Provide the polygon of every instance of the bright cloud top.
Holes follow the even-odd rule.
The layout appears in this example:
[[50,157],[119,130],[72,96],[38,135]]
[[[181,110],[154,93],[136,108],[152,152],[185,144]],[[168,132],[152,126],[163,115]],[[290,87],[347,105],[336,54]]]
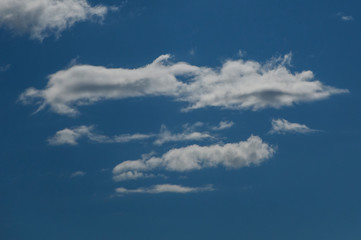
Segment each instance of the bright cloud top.
[[262,139],[256,136],[251,136],[245,141],[241,141],[238,143],[230,143],[222,145],[218,144],[207,146],[191,145],[186,147],[173,149],[167,152],[160,157],[155,157],[149,156],[142,159],[130,161],[125,161],[117,165],[113,170],[114,175],[113,180],[118,181],[127,180],[127,175],[132,176],[131,180],[138,175],[140,179],[145,171],[146,172],[159,170],[174,171],[182,172],[187,171],[200,170],[206,168],[213,168],[220,165],[227,168],[236,169],[253,165],[258,165],[267,159],[273,156],[275,149],[266,143],[263,142]]
[[199,192],[210,191],[214,191],[214,189],[212,185],[207,185],[203,187],[188,187],[180,185],[166,184],[158,184],[160,185],[156,185],[146,188],[129,189],[123,188],[118,188],[114,191],[119,194],[132,194],[136,193],[149,194],[172,193],[182,193],[180,194]]
[[308,133],[317,131],[318,130],[311,129],[305,125],[303,124],[296,123],[292,123],[284,119],[273,119],[272,122],[272,128],[269,133],[274,134],[296,133]]
[[285,58],[273,60],[263,65],[255,61],[233,60],[226,61],[220,69],[194,66],[184,62],[173,63],[169,62],[170,55],[162,55],[149,65],[134,69],[125,69],[121,68],[111,69],[99,66],[79,65],[55,73],[49,76],[49,80],[46,87],[42,90],[29,87],[19,98],[24,103],[36,102],[40,105],[39,110],[47,106],[56,113],[75,116],[78,112],[77,107],[88,104],[93,104],[101,100],[148,96],[167,96],[179,101],[188,102],[189,106],[184,111],[212,106],[229,109],[247,109],[258,110],[266,108],[279,108],[301,102],[309,102],[327,98],[332,95],[349,92],[345,90],[327,86],[314,79],[312,71],[303,71],[299,73],[291,73],[286,64],[290,61],[290,55],[286,55]]
[[12,30],[17,33],[29,33],[31,38],[41,40],[53,33],[59,36],[61,32],[77,23],[75,22],[83,21],[94,18],[94,17],[102,19],[107,12],[107,7],[101,5],[92,7],[86,0],[0,0],[0,25]]

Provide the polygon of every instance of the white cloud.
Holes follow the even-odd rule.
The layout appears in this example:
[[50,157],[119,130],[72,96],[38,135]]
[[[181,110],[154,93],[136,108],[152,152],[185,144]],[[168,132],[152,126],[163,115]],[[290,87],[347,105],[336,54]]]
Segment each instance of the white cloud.
[[353,19],[353,17],[351,16],[341,16],[341,19],[344,21],[352,21]]
[[213,128],[211,129],[216,131],[225,129],[230,128],[234,125],[234,122],[230,121],[221,121],[218,126],[213,127]]
[[133,97],[167,96],[179,101],[187,102],[189,104],[184,111],[212,106],[229,109],[247,109],[258,110],[266,108],[279,108],[303,102],[310,102],[327,98],[334,94],[347,93],[348,90],[335,88],[324,84],[314,79],[312,71],[304,71],[297,73],[293,73],[287,68],[292,55],[287,55],[283,58],[273,59],[264,65],[256,61],[234,60],[228,60],[220,68],[198,67],[183,62],[173,63],[169,62],[169,55],[162,55],[152,63],[144,67],[133,69],[116,68],[112,69],[98,66],[82,65],[73,66],[68,69],[59,71],[49,76],[49,80],[46,87],[41,90],[30,88],[21,94],[20,99],[24,104],[36,102],[40,105],[39,110],[47,106],[56,113],[73,116],[79,113],[77,108],[82,105],[90,104],[109,99],[121,99]]
[[214,189],[212,185],[207,185],[203,187],[188,187],[180,185],[164,184],[158,184],[160,185],[156,185],[146,188],[129,189],[123,188],[118,188],[114,191],[119,194],[131,194],[135,193],[150,194],[171,193],[182,193],[180,194],[199,192],[210,191],[214,191]]
[[349,15],[345,15],[343,12],[339,12],[335,15],[339,16],[342,21],[352,21],[354,20],[353,16]]
[[72,173],[70,177],[72,178],[75,177],[81,177],[86,175],[86,173],[82,171],[77,171],[73,173]]
[[77,22],[97,18],[102,19],[109,9],[103,5],[92,6],[85,0],[0,0],[0,25],[21,34],[29,34],[32,39],[42,40],[46,37],[52,34],[59,36],[62,31],[72,26]]
[[[117,165],[113,170],[114,181],[127,180],[123,177],[125,172],[127,173],[140,176],[140,173],[163,170],[170,171],[176,171],[180,172],[198,170],[205,168],[213,168],[220,165],[227,168],[236,169],[253,165],[258,165],[267,159],[273,156],[275,149],[266,143],[263,142],[262,139],[256,136],[251,136],[245,141],[241,141],[238,143],[230,143],[222,145],[218,144],[207,146],[192,145],[185,147],[172,149],[159,157],[150,156],[137,160],[133,160],[125,161]],[[121,180],[116,176],[122,175]]]
[[160,132],[157,134],[143,134],[139,133],[131,134],[125,134],[112,136],[108,136],[100,134],[95,133],[93,126],[86,126],[82,126],[76,127],[70,129],[66,128],[62,130],[57,131],[55,135],[48,139],[49,145],[77,145],[80,138],[86,138],[92,142],[99,143],[125,143],[133,141],[139,141],[148,139],[155,138],[154,144],[161,145],[167,142],[194,141],[199,141],[207,139],[213,139],[213,137],[207,133],[197,132],[192,130],[193,126],[186,128],[184,132],[178,133],[173,133],[167,129],[165,125],[162,125]]
[[94,133],[94,126],[80,126],[73,129],[66,128],[62,130],[56,132],[54,136],[48,139],[49,145],[74,145],[78,144],[77,140],[84,137],[89,139],[90,141],[98,143],[123,143],[133,141],[137,141],[147,139],[153,136],[149,134],[140,134],[138,133],[130,135],[131,134],[126,134],[110,137],[103,135]]
[[269,133],[274,134],[296,133],[308,133],[317,131],[318,130],[311,129],[305,125],[303,124],[296,123],[292,123],[284,119],[273,119],[272,122],[272,128]]
[[181,133],[175,134],[174,134],[167,129],[165,125],[162,125],[160,132],[157,137],[157,138],[154,143],[157,145],[161,145],[167,142],[191,141],[198,141],[206,139],[210,139],[214,137],[210,136],[208,133],[196,132],[191,131],[192,127],[185,129],[187,130]]

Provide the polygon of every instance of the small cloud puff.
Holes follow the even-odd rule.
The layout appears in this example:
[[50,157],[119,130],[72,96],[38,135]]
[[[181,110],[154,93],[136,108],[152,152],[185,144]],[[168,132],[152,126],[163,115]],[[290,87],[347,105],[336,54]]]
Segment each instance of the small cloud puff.
[[311,129],[305,125],[303,124],[296,123],[292,123],[284,119],[273,119],[272,122],[272,129],[268,132],[271,134],[276,134],[295,133],[306,133],[315,132],[318,130]]

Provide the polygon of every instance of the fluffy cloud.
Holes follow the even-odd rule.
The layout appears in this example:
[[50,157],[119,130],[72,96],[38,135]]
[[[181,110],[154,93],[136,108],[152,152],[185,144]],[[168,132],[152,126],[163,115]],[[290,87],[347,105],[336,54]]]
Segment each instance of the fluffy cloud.
[[81,126],[69,129],[67,128],[57,131],[55,135],[48,139],[49,145],[77,145],[80,138],[86,138],[92,142],[99,143],[124,143],[134,141],[138,141],[153,138],[155,138],[154,144],[159,145],[169,142],[192,141],[200,141],[206,139],[213,139],[214,137],[205,132],[201,132],[193,131],[191,127],[185,129],[185,131],[180,133],[173,133],[167,129],[165,125],[162,125],[160,132],[157,134],[142,134],[138,133],[134,134],[125,134],[113,136],[108,136],[100,134],[95,133],[93,126]]
[[306,133],[315,132],[316,130],[310,128],[303,124],[296,123],[292,123],[284,119],[273,119],[272,122],[272,128],[269,133],[274,134],[296,133]]
[[147,139],[153,136],[149,134],[138,134],[138,133],[130,135],[131,134],[126,134],[110,137],[103,135],[94,133],[94,126],[80,126],[72,129],[66,128],[57,132],[54,136],[48,139],[49,145],[74,145],[78,144],[77,140],[81,138],[88,138],[90,141],[100,143],[123,143],[133,141],[137,141]]
[[302,102],[309,102],[327,98],[332,95],[349,92],[344,89],[339,89],[325,85],[315,79],[312,71],[304,71],[297,73],[292,73],[287,67],[291,57],[287,55],[283,58],[270,60],[266,65],[255,61],[233,60],[228,60],[219,68],[198,67],[183,62],[173,63],[169,62],[169,55],[162,55],[149,65],[134,69],[127,69],[119,68],[111,69],[99,66],[81,65],[73,66],[68,69],[57,72],[49,76],[49,80],[46,87],[41,90],[30,88],[20,95],[20,100],[24,103],[36,103],[40,105],[39,110],[47,106],[56,113],[75,116],[78,112],[77,108],[82,105],[91,104],[103,100],[147,96],[168,96],[176,100],[185,102],[189,104],[184,111],[212,106],[229,109],[247,109],[258,110],[266,108],[280,108]]
[[262,139],[256,136],[251,136],[245,141],[241,141],[238,143],[230,143],[222,145],[218,144],[207,146],[191,145],[186,147],[173,149],[167,152],[160,157],[147,156],[142,159],[125,161],[117,165],[113,170],[114,180],[119,181],[126,180],[125,173],[139,176],[138,178],[142,177],[140,173],[159,170],[174,171],[180,172],[198,170],[205,168],[213,168],[220,165],[232,169],[236,169],[253,165],[258,165],[267,159],[273,156],[275,149],[266,143],[263,142]]
[[171,193],[180,193],[184,194],[187,193],[199,192],[210,191],[214,191],[214,189],[212,185],[207,185],[203,187],[187,187],[179,185],[163,184],[159,184],[161,185],[155,185],[148,188],[127,189],[125,188],[118,188],[114,191],[119,194],[144,193],[150,194]]
[[0,0],[0,26],[3,26],[17,33],[25,33],[30,34],[30,38],[42,40],[49,35],[54,33],[58,35],[63,31],[73,25],[77,22],[95,18],[98,18],[102,19],[107,12],[107,7],[99,5],[100,6],[90,6],[87,0]]

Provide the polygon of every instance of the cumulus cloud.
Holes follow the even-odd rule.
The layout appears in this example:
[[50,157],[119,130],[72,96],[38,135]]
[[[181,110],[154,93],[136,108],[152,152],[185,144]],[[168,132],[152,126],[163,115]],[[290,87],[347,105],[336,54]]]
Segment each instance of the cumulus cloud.
[[164,184],[158,184],[160,185],[156,185],[146,188],[129,189],[125,188],[118,188],[114,191],[119,194],[132,194],[136,193],[149,194],[172,193],[182,193],[180,194],[199,192],[210,191],[214,191],[214,189],[212,185],[207,185],[203,187],[188,187],[180,185]]
[[221,121],[218,126],[213,127],[212,130],[218,131],[221,130],[225,129],[230,128],[234,125],[234,122],[230,121]]
[[247,109],[258,110],[266,108],[279,108],[303,102],[310,102],[327,98],[335,94],[345,93],[349,91],[328,86],[315,79],[312,71],[304,71],[297,73],[292,73],[288,68],[291,56],[287,55],[283,58],[274,59],[264,64],[255,61],[235,60],[228,60],[219,68],[199,67],[183,62],[173,63],[169,61],[170,55],[162,55],[149,65],[134,69],[115,68],[111,69],[99,66],[83,65],[72,66],[68,69],[59,71],[49,76],[49,81],[44,89],[29,88],[21,94],[20,99],[23,103],[36,103],[40,105],[39,110],[47,106],[56,113],[73,116],[77,114],[79,105],[93,104],[99,101],[134,97],[167,96],[175,100],[185,102],[189,105],[182,110],[186,111],[207,107],[217,107],[227,109]]
[[100,143],[122,143],[147,139],[153,136],[150,134],[138,134],[140,133],[132,134],[127,134],[119,135],[111,137],[105,135],[94,133],[94,126],[79,126],[71,129],[67,128],[57,131],[55,135],[48,139],[49,145],[76,145],[78,144],[77,140],[81,138],[86,138],[93,142]]
[[296,123],[292,123],[284,119],[273,119],[272,122],[272,128],[269,133],[274,134],[296,133],[308,133],[317,131],[318,130],[311,129],[305,125],[303,124]]
[[165,125],[162,125],[159,134],[143,134],[139,133],[131,134],[125,134],[112,136],[108,136],[96,133],[95,134],[94,126],[83,126],[71,128],[66,128],[62,130],[57,131],[55,135],[48,139],[49,145],[77,145],[79,139],[84,138],[96,143],[125,143],[133,141],[139,141],[153,138],[156,145],[161,145],[168,142],[193,141],[200,141],[206,139],[213,139],[214,137],[207,133],[194,131],[190,128],[186,128],[184,132],[178,133],[173,133],[167,129]]
[[0,25],[17,33],[24,34],[24,33],[29,34],[32,39],[42,40],[51,34],[56,34],[58,37],[62,31],[72,26],[77,22],[96,18],[97,19],[103,19],[108,10],[108,8],[102,5],[92,6],[85,0],[0,0]]
[[[186,147],[171,149],[160,157],[148,156],[143,157],[142,159],[125,161],[117,165],[113,170],[113,180],[118,181],[126,180],[123,173],[127,173],[141,176],[140,173],[144,173],[152,171],[161,171],[161,170],[182,172],[189,171],[200,170],[206,168],[214,168],[218,166],[223,166],[232,169],[236,169],[253,165],[257,166],[274,155],[275,149],[271,146],[263,142],[262,139],[256,136],[251,136],[245,141],[241,141],[238,143],[230,143],[222,145],[218,144],[207,146],[191,145]],[[123,176],[120,178],[117,176]]]
[[72,173],[70,177],[72,178],[75,177],[81,177],[86,175],[86,173],[82,171],[77,171],[73,173]]

